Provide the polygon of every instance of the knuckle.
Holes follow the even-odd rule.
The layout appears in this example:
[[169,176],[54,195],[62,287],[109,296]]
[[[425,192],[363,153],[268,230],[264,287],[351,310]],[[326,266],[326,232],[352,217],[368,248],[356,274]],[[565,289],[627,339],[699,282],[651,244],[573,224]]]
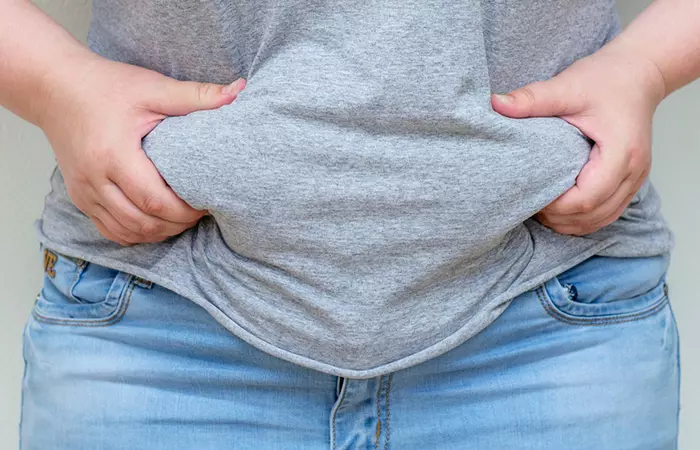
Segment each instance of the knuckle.
[[569,224],[577,228],[581,228],[585,226],[587,222],[585,219],[581,218],[572,218]]
[[81,164],[75,168],[75,170],[71,173],[70,180],[70,185],[76,185],[81,187],[90,184],[90,178],[94,175],[94,171],[92,171],[88,168]]
[[527,86],[522,88],[518,91],[519,95],[522,100],[521,101],[527,105],[532,105],[536,102],[536,97],[534,92],[531,87]]
[[546,217],[550,219],[551,220],[557,220],[567,216],[558,205],[547,209],[546,213]]
[[597,207],[596,202],[590,199],[586,199],[581,202],[579,206],[579,210],[581,213],[588,214],[594,211]]
[[142,224],[141,224],[139,233],[144,236],[148,236],[157,235],[161,234],[163,227],[159,222],[148,221]]
[[548,218],[555,217],[559,215],[560,215],[560,209],[559,204],[557,201],[552,202],[539,212],[540,216],[541,215]]
[[142,211],[149,215],[157,215],[161,214],[164,210],[164,205],[162,201],[152,196],[147,196],[143,201],[141,207]]
[[201,103],[204,103],[211,93],[212,85],[208,83],[200,82],[196,84],[195,89],[198,101]]
[[[93,158],[85,159],[85,166],[93,166],[96,161],[98,166],[106,170],[114,170],[117,165],[119,152],[113,150],[113,147],[109,145],[101,145],[94,148],[93,154]],[[86,170],[90,171],[94,171],[94,167],[85,167]],[[94,159],[92,162],[89,160]]]

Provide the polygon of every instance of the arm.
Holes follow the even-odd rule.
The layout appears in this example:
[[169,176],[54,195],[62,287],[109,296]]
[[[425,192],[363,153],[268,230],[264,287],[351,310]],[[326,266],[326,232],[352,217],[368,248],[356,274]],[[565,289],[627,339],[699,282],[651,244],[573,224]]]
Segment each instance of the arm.
[[616,38],[610,44],[636,53],[654,63],[664,78],[664,97],[700,77],[700,0],[657,0],[644,11]]
[[25,0],[0,0],[0,66],[0,104],[24,119],[36,125],[39,124],[41,112],[45,110],[52,83],[59,77],[69,76],[66,72],[82,66],[84,62],[91,61],[95,57],[81,43],[29,1]]
[[494,95],[491,103],[497,112],[513,118],[558,116],[575,126],[595,142],[588,162],[580,172],[575,186],[542,210],[536,217],[543,224],[563,234],[582,235],[592,233],[618,219],[646,179],[651,168],[651,132],[653,115],[660,102],[673,91],[700,77],[700,0],[657,0],[621,33],[596,53],[577,61],[552,79],[531,84],[506,95]]
[[27,0],[0,0],[0,104],[21,117],[41,127],[53,149],[73,204],[94,222],[98,230],[107,238],[123,245],[144,242],[157,242],[178,234],[197,223],[204,213],[193,209],[178,197],[165,182],[141,148],[141,139],[168,115],[184,115],[197,110],[218,108],[233,101],[236,95],[245,85],[245,80],[240,79],[228,86],[194,82],[180,82],[150,70],[111,61],[94,54]]

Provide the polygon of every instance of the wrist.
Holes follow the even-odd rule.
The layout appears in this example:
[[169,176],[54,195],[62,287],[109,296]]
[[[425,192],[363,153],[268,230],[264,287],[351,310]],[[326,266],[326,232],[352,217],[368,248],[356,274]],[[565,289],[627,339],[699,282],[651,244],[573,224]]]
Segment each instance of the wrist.
[[630,80],[632,80],[641,88],[645,95],[653,104],[654,108],[671,92],[665,75],[658,64],[654,61],[653,57],[649,55],[640,47],[624,37],[624,35],[620,35],[600,50],[613,53],[615,57],[620,59],[623,64],[629,67]]
[[46,70],[39,75],[32,104],[32,116],[29,120],[44,130],[54,117],[60,117],[66,110],[66,101],[74,100],[88,82],[87,78],[89,73],[94,70],[94,66],[103,58],[82,48],[75,52],[61,55],[60,60],[50,64]]

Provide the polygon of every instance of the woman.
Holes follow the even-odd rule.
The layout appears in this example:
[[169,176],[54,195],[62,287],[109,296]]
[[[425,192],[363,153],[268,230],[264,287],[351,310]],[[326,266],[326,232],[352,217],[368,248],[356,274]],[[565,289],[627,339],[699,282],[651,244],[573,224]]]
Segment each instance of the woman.
[[676,448],[679,370],[678,337],[664,282],[673,238],[660,214],[658,197],[649,182],[651,117],[662,98],[700,75],[698,0],[658,0],[621,34],[611,0],[524,1],[236,2],[94,1],[88,50],[26,1],[3,0],[0,24],[0,103],[44,130],[59,161],[37,230],[44,254],[44,286],[25,329],[22,449],[425,448],[449,449],[665,449]]

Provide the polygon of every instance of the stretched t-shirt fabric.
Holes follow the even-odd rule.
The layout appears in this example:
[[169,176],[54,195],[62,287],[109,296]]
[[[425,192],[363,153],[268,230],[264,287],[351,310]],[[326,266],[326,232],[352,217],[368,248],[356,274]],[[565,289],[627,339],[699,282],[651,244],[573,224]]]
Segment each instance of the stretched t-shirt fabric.
[[648,182],[617,222],[587,237],[564,236],[547,229],[530,217],[572,186],[589,153],[592,142],[560,118],[506,119],[492,110],[488,96],[553,76],[577,59],[596,51],[619,31],[613,0],[430,0],[238,0],[164,1],[94,0],[89,46],[107,58],[153,69],[178,79],[228,83],[241,76],[249,80],[246,88],[230,106],[166,119],[143,140],[143,148],[174,191],[192,206],[212,212],[192,229],[161,243],[122,247],[101,237],[91,222],[70,203],[60,171],[55,170],[42,218],[36,224],[41,241],[55,250],[147,278],[198,303],[233,333],[269,353],[308,367],[346,377],[372,377],[415,364],[451,349],[489,325],[515,297],[594,254],[625,257],[665,254],[672,246],[672,236],[660,214],[658,196]]

